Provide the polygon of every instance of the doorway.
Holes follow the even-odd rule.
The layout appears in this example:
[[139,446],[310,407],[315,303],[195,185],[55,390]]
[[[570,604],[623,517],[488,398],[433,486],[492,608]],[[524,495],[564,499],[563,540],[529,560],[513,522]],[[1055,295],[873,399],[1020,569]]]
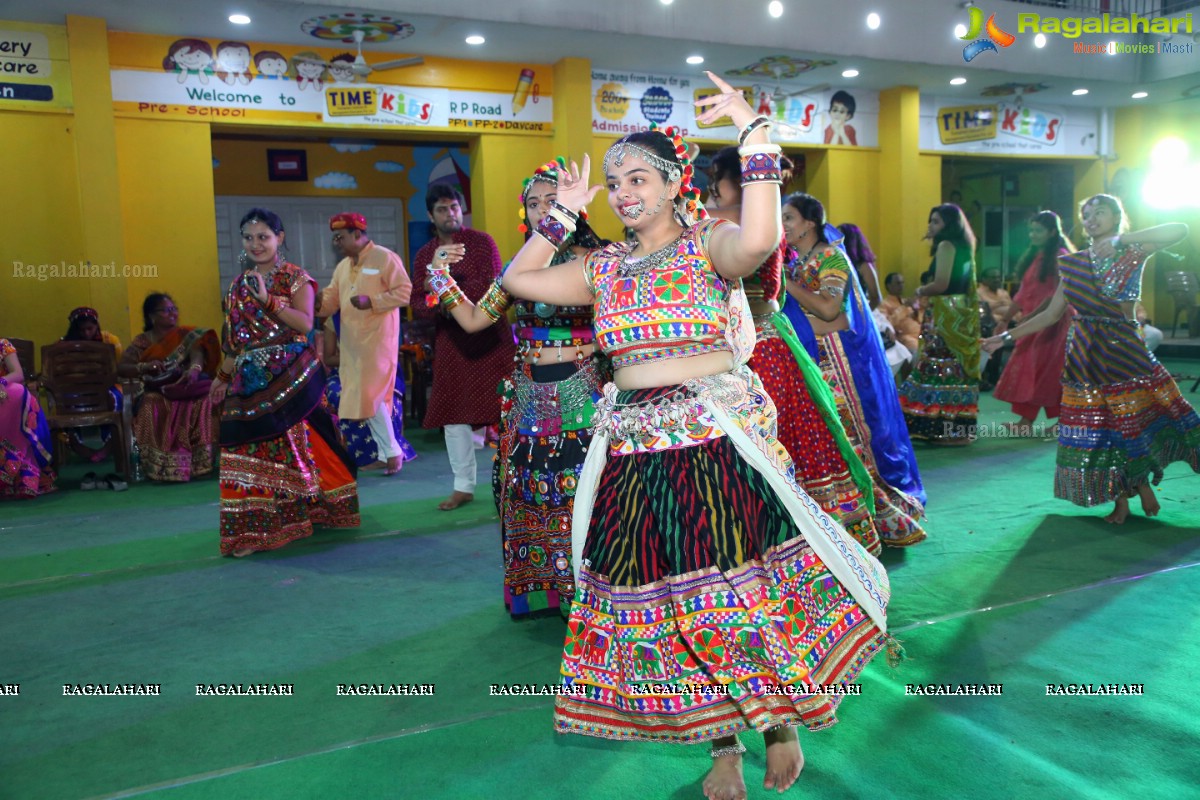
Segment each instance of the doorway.
[[222,295],[234,277],[241,272],[237,259],[241,249],[240,219],[249,209],[257,207],[269,208],[280,216],[286,227],[287,260],[303,267],[322,287],[330,285],[333,272],[340,258],[332,246],[328,220],[335,214],[351,210],[364,216],[368,221],[370,237],[373,242],[397,253],[404,253],[401,232],[405,230],[404,209],[400,200],[393,198],[334,198],[312,197],[216,196],[215,200],[219,264],[219,277]]

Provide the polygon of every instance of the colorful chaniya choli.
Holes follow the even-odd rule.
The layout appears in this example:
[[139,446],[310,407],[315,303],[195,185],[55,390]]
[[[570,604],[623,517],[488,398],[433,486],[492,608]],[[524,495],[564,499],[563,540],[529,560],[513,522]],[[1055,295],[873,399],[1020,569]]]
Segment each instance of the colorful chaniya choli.
[[[595,402],[607,368],[594,356],[570,355],[593,342],[592,307],[574,307],[515,300],[495,281],[478,305],[499,318],[511,307],[515,310],[517,348],[516,367],[501,385],[501,419],[499,444],[493,472],[493,490],[501,523],[505,606],[514,618],[546,611],[567,615],[574,590],[574,574],[571,567],[570,533],[576,488],[590,439]],[[547,363],[527,363],[557,352],[558,358]],[[563,263],[567,256],[555,256],[554,264]]]
[[1066,299],[1075,310],[1067,343],[1054,488],[1054,496],[1087,507],[1134,495],[1141,486],[1158,483],[1167,464],[1182,460],[1200,473],[1200,419],[1165,368],[1147,348],[1138,322],[1129,318],[1121,305],[1138,301],[1147,252],[1135,245],[1121,248],[1116,257],[1096,263],[1088,250],[1059,258],[1059,270]]
[[584,271],[596,293],[596,339],[617,368],[708,352],[730,352],[734,370],[671,386],[623,391],[608,383],[596,409],[595,434],[576,493],[572,543],[578,577],[563,656],[564,693],[555,701],[557,730],[619,739],[700,742],[752,728],[762,730],[781,725],[819,728],[833,723],[843,690],[884,643],[888,589],[886,572],[869,553],[797,485],[793,463],[775,437],[776,409],[756,374],[745,365],[754,347],[754,333],[740,281],[728,281],[712,268],[706,245],[719,220],[688,227],[660,263],[628,261],[629,245],[618,243],[589,254]]
[[[225,299],[226,322],[221,336],[224,353],[235,358],[233,377],[223,405],[220,429],[221,552],[227,554],[246,549],[270,550],[312,534],[314,523],[335,527],[356,527],[359,523],[356,467],[345,446],[324,398],[324,372],[307,337],[284,324],[254,299],[247,281],[242,275],[232,281]],[[267,292],[289,307],[293,293],[306,283],[316,290],[316,283],[301,267],[287,263],[271,270],[266,280]]]

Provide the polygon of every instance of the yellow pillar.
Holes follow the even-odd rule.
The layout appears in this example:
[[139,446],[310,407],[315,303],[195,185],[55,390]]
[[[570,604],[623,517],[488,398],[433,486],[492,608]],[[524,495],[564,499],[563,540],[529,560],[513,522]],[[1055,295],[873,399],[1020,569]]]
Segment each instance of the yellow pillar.
[[67,30],[74,109],[75,142],[78,168],[80,216],[84,259],[94,265],[102,265],[102,275],[90,278],[91,304],[99,311],[103,327],[115,334],[126,344],[130,338],[128,282],[124,274],[126,262],[123,248],[118,164],[106,25],[103,19],[67,15]]
[[472,222],[474,227],[491,235],[496,242],[503,259],[507,262],[524,245],[524,237],[519,231],[519,196],[523,182],[536,168],[550,159],[550,137],[500,134],[481,134],[471,149],[472,200]]
[[[578,58],[565,58],[554,64],[554,113],[554,133],[552,141],[554,154],[581,161],[583,155],[592,149],[591,65],[589,60]],[[598,164],[593,164],[593,180],[598,180]]]
[[879,141],[881,145],[880,152],[878,193],[880,206],[877,242],[873,242],[882,272],[899,271],[905,273],[909,292],[915,287],[917,277],[929,262],[928,247],[920,242],[920,233],[925,229],[929,209],[940,202],[941,157],[920,155],[919,142],[919,90],[915,87],[893,87],[880,93]]

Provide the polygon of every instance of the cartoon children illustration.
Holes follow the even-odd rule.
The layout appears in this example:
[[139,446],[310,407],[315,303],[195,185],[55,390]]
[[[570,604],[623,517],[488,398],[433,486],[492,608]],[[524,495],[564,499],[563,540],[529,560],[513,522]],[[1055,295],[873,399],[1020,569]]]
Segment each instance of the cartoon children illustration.
[[216,49],[216,74],[219,79],[230,85],[235,85],[239,79],[244,84],[249,84],[252,79],[249,69],[251,61],[251,51],[246,43],[226,41],[220,43]]
[[327,67],[326,63],[323,58],[314,52],[304,51],[292,57],[291,63],[299,89],[303,89],[310,86],[316,91],[320,91]]
[[355,82],[356,78],[353,68],[355,57],[348,53],[343,53],[332,58],[329,64],[329,76],[334,82],[345,83]]
[[196,75],[201,84],[208,84],[208,75],[214,74],[211,67],[213,59],[213,50],[207,42],[197,39],[181,39],[174,42],[168,49],[168,55],[164,58],[163,65],[164,70],[177,72],[179,84],[185,83],[190,75]]
[[290,69],[289,61],[281,54],[275,51],[264,50],[254,55],[254,63],[260,79],[278,80],[286,77]]
[[828,144],[857,146],[855,129],[847,123],[854,117],[856,106],[856,100],[847,91],[839,90],[832,95],[828,115],[829,122],[824,132],[824,143]]

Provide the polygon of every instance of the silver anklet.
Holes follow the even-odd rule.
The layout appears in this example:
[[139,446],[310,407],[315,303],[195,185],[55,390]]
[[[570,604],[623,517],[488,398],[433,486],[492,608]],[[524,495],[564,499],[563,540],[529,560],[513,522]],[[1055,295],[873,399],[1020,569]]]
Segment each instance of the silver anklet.
[[746,752],[746,748],[740,741],[734,745],[718,748],[711,749],[711,757],[715,759],[726,756],[733,755],[739,755]]

